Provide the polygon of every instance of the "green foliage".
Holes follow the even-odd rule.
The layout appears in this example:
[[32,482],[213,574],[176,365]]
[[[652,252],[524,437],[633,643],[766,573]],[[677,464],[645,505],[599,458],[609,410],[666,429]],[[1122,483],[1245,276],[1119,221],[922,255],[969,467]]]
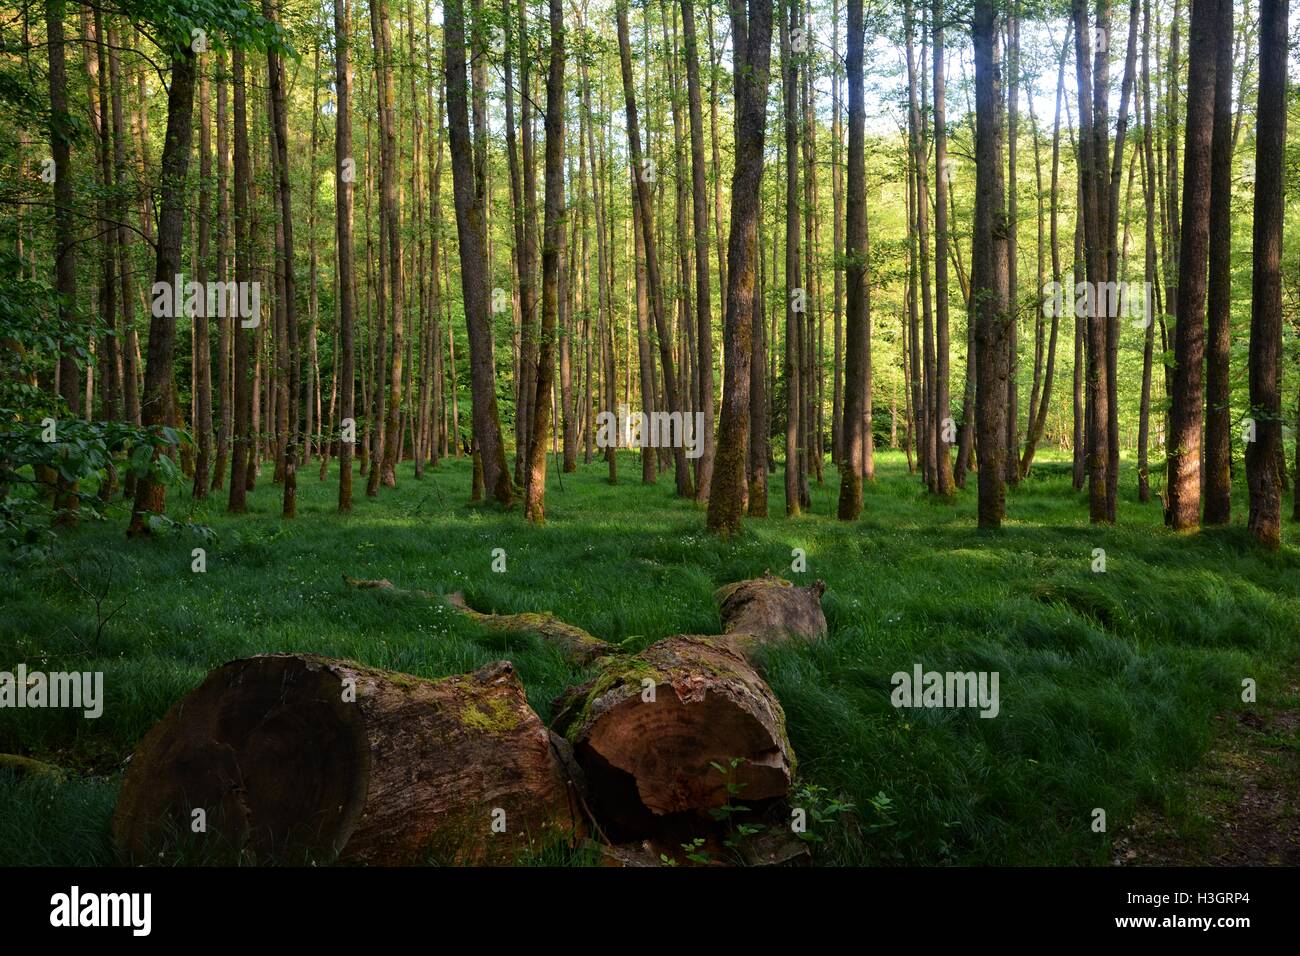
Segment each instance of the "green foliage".
[[258,7],[248,0],[128,0],[124,7],[128,14],[152,26],[158,43],[174,55],[184,55],[191,51],[198,30],[204,35],[209,46],[214,47],[223,42],[231,46],[264,51],[274,49],[288,55],[294,55],[285,31],[280,25],[265,18]]

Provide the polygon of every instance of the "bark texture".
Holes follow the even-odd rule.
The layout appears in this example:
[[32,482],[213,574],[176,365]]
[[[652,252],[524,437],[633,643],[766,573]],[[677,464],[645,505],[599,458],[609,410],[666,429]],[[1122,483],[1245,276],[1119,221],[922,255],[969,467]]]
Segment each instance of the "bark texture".
[[[171,709],[138,746],[122,788],[113,822],[113,837],[125,860],[152,860],[182,837],[201,841],[203,848],[253,861],[324,856],[366,865],[405,865],[421,862],[506,863],[526,848],[575,839],[583,830],[556,742],[527,703],[523,687],[511,664],[502,660],[468,674],[432,681],[312,656],[267,655],[226,663]],[[206,815],[206,834],[191,833],[192,811],[202,808]]]

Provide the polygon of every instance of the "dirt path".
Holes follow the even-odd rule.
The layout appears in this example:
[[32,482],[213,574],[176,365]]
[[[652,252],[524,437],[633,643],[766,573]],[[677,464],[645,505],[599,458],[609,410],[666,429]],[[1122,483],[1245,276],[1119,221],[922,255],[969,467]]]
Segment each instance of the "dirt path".
[[1287,691],[1272,705],[1261,703],[1216,717],[1220,727],[1215,742],[1201,764],[1186,776],[1186,802],[1168,815],[1148,810],[1140,811],[1131,825],[1115,841],[1111,855],[1114,865],[1206,865],[1217,866],[1300,865],[1300,678],[1294,668],[1286,677]]

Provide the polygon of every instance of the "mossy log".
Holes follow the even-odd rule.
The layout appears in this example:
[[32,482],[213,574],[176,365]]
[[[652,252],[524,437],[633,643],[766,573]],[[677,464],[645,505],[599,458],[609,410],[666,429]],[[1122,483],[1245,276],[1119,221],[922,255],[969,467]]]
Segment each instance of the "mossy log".
[[[725,585],[714,592],[714,599],[718,603],[727,642],[747,657],[760,647],[791,641],[814,642],[827,636],[827,623],[820,603],[826,586],[821,580],[807,586],[798,586],[766,571],[762,576]],[[442,596],[418,589],[399,589],[386,579],[370,580],[356,579],[344,575],[345,582],[354,588],[377,590],[430,602],[442,602],[484,626],[498,631],[534,634],[579,664],[586,665],[602,657],[620,652],[618,648],[580,628],[563,621],[549,611],[502,614],[482,612],[469,606],[462,591]]]
[[62,769],[54,765],[38,760],[20,755],[6,754],[0,754],[0,771],[9,771],[17,778],[42,779],[57,783],[63,783],[66,779],[66,774]]
[[531,633],[557,648],[567,657],[577,663],[585,665],[603,656],[618,653],[617,648],[582,629],[564,622],[549,612],[526,612],[511,614],[497,614],[480,612],[469,607],[461,591],[446,595],[445,601],[448,605],[488,628],[505,632]]
[[787,796],[795,760],[787,738],[783,711],[773,692],[746,658],[722,638],[684,635],[662,639],[637,655],[608,658],[596,677],[564,693],[554,706],[554,727],[573,744],[575,758],[585,774],[591,809],[610,838],[617,842],[673,831],[679,823],[688,832],[710,811],[736,801],[750,806]]
[[498,614],[481,612],[470,607],[461,591],[441,597],[428,591],[399,589],[385,579],[371,580],[354,579],[345,575],[344,580],[350,586],[362,589],[378,590],[431,602],[442,602],[487,628],[501,632],[533,634],[555,647],[568,658],[585,666],[600,657],[619,652],[617,648],[580,628],[562,621],[550,612],[525,612],[509,614]]
[[824,638],[827,633],[827,624],[821,605],[825,584],[820,580],[809,586],[797,586],[766,571],[762,577],[725,585],[715,592],[714,599],[718,603],[725,633],[742,653],[750,653],[754,647],[794,641],[812,642]]
[[[124,859],[145,863],[198,845],[217,859],[231,853],[250,861],[328,859],[373,865],[404,865],[422,862],[506,863],[526,849],[579,838],[583,831],[577,797],[563,766],[567,744],[548,731],[528,704],[514,667],[503,660],[468,674],[433,681],[312,656],[267,655],[226,663],[172,708],[139,744],[123,784],[113,821],[113,837]],[[203,810],[205,832],[195,833],[196,810]]]

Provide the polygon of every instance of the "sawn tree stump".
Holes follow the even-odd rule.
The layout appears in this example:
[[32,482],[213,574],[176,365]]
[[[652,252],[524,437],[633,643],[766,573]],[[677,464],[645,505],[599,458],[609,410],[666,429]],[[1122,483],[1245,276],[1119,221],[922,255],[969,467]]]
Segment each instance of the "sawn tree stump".
[[[498,662],[471,673],[433,681],[312,656],[267,655],[226,663],[171,709],[138,746],[124,782],[113,821],[113,836],[124,858],[148,863],[196,844],[215,855],[292,862],[331,857],[362,864],[400,865],[424,862],[507,863],[522,850],[576,837],[583,831],[575,799],[560,760],[566,744],[549,733],[528,704],[521,683],[509,662]],[[195,833],[196,811],[201,809],[206,830]]]

